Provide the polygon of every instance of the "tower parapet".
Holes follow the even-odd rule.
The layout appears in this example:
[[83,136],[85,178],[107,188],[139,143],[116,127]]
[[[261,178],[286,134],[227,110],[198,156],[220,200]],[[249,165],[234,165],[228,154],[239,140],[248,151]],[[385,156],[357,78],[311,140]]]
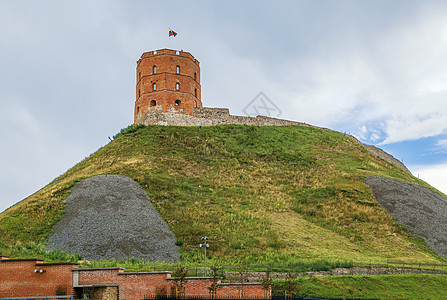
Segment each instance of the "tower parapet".
[[143,53],[137,64],[136,77],[136,96],[134,116],[134,124],[139,123],[149,111],[161,108],[165,112],[174,109],[180,113],[184,114],[193,115],[195,107],[202,107],[201,96],[200,73],[200,65],[198,60],[193,57],[190,53],[168,49],[159,50]]

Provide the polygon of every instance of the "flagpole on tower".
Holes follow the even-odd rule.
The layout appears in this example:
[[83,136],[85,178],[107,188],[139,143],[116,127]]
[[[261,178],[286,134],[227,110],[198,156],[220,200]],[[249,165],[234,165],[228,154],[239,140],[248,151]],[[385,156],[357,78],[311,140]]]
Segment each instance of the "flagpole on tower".
[[173,36],[174,37],[178,34],[170,28],[169,29],[169,44],[168,42],[169,46],[170,49],[170,37]]

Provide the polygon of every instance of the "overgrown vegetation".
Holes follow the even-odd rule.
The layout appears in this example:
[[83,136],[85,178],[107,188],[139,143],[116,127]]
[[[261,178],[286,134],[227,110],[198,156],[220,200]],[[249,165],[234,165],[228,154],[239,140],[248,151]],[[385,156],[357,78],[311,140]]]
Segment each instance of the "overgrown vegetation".
[[46,247],[46,243],[40,242],[42,243],[29,242],[25,244],[19,241],[15,242],[17,243],[11,245],[7,245],[0,243],[0,254],[7,256],[20,259],[25,258],[36,258],[44,260],[46,262],[72,262],[76,263],[82,259],[80,255],[74,254],[69,254],[65,251],[58,249],[48,250],[44,247]]
[[197,265],[203,261],[203,253],[198,246],[203,235],[210,237],[208,257],[210,264],[221,263],[229,265],[242,263],[272,265],[298,265],[304,261],[363,261],[382,262],[389,259],[413,262],[433,263],[442,260],[420,240],[394,221],[377,203],[368,187],[364,183],[365,178],[372,175],[385,176],[428,186],[403,170],[371,154],[358,142],[340,133],[303,126],[250,126],[232,125],[205,127],[132,126],[120,132],[110,144],[102,148],[58,178],[47,187],[9,209],[0,215],[0,243],[7,245],[28,241],[43,242],[63,212],[63,201],[76,181],[99,174],[121,174],[135,179],[147,192],[153,204],[170,226],[182,248],[182,263],[188,265]]
[[380,275],[378,276],[349,276],[327,277],[305,277],[280,280],[275,280],[273,286],[273,295],[278,296],[291,295],[297,297],[310,297],[329,299],[447,299],[447,291],[445,287],[447,283],[447,277],[444,275]]

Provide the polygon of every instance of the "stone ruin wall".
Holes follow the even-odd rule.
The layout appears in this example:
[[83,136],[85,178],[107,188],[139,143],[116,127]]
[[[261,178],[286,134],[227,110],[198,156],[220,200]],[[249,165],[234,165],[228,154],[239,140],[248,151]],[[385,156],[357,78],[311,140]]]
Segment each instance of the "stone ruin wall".
[[[271,126],[294,125],[305,126],[322,129],[329,130],[329,129],[311,125],[305,123],[286,120],[263,116],[250,117],[248,116],[238,116],[230,115],[229,108],[212,108],[206,107],[194,108],[194,114],[192,115],[184,114],[174,109],[165,112],[159,107],[151,107],[147,109],[146,114],[139,123],[147,125],[183,126],[209,126],[227,124],[249,125],[262,126]],[[411,173],[403,163],[381,149],[371,145],[367,145],[363,144],[357,139],[351,135],[345,134],[348,137],[363,145],[369,152],[381,158],[386,161],[396,165],[408,172]]]
[[400,161],[381,149],[376,147],[372,145],[368,145],[364,144],[367,150],[385,160],[391,163],[395,164],[404,170],[410,173],[411,173],[409,169]]
[[230,115],[228,108],[212,108],[206,107],[194,108],[194,115],[192,116],[182,113],[174,109],[168,110],[168,112],[164,112],[160,107],[149,107],[140,123],[147,125],[185,126],[209,126],[227,124],[252,125],[261,126],[298,125],[316,127],[304,123],[262,116],[253,117],[245,116],[238,116]]

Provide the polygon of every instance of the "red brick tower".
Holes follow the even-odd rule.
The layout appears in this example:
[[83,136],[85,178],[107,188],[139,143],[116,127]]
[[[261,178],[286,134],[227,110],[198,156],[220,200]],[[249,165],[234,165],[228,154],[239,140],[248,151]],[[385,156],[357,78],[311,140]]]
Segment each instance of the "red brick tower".
[[169,110],[174,109],[182,113],[192,115],[195,107],[202,107],[201,97],[200,74],[199,62],[188,52],[178,51],[167,49],[160,50],[143,53],[137,64],[137,70],[136,98],[134,116],[134,123],[137,124],[150,110],[161,109],[165,112]]

